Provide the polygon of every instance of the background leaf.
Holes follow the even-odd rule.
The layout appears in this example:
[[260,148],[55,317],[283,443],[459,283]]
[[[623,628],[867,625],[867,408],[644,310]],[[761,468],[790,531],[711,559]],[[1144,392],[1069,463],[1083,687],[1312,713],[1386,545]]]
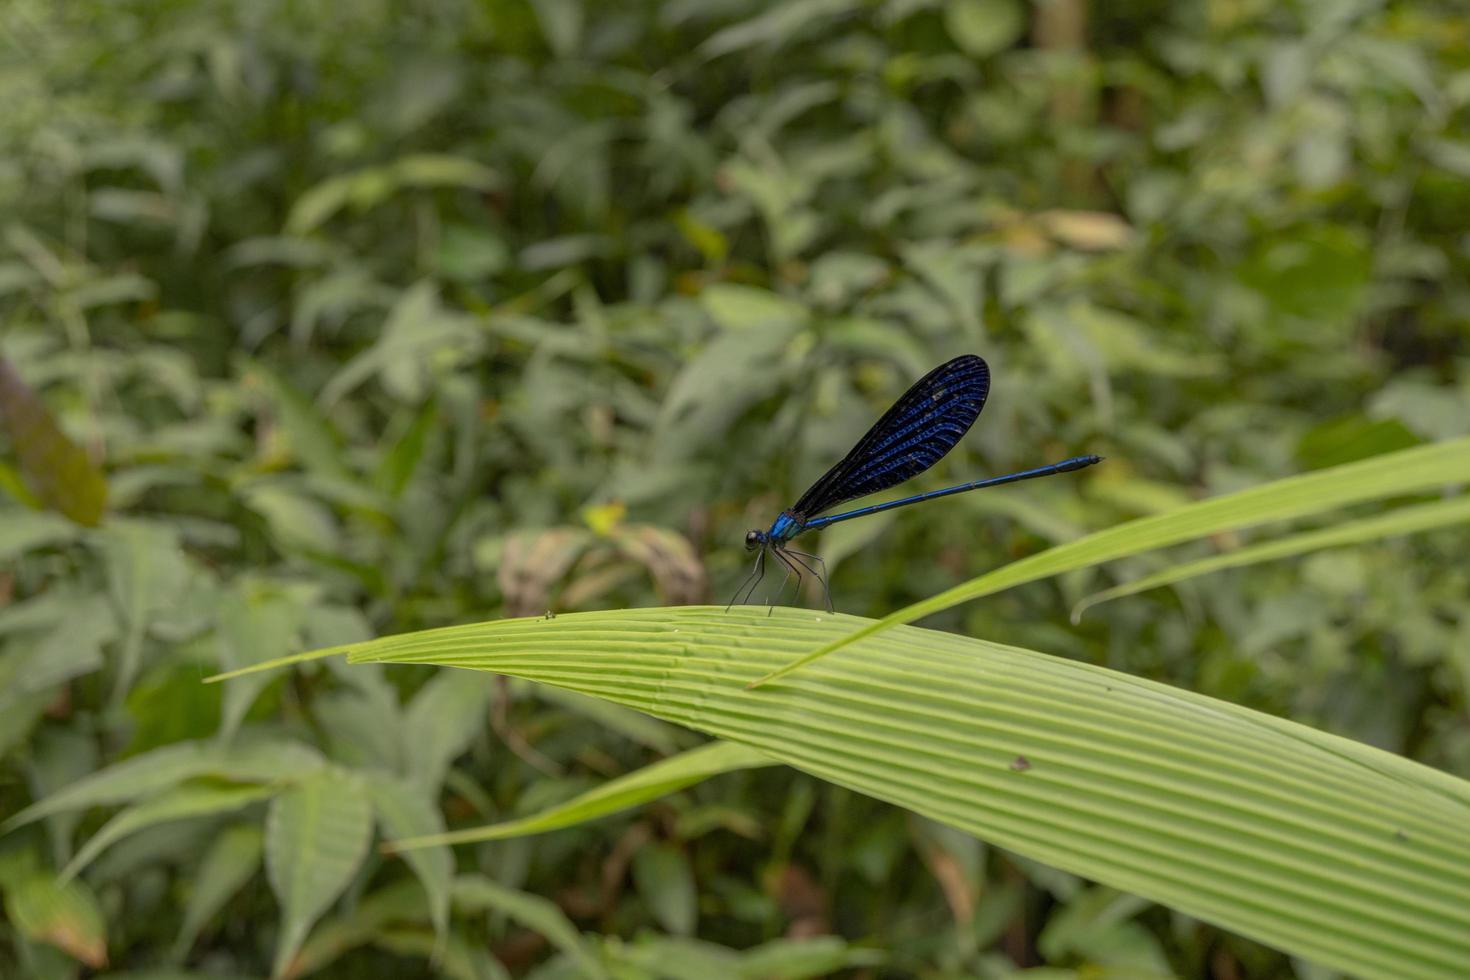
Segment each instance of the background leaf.
[[578,974],[595,980],[609,975],[575,927],[553,903],[543,898],[510,889],[482,876],[463,875],[455,880],[454,899],[457,906],[480,909],[493,909],[513,918],[542,934],[571,958]]
[[363,789],[356,779],[326,769],[274,798],[265,828],[265,859],[268,878],[281,907],[281,935],[277,942],[273,975],[282,976],[304,940],[308,929],[343,891],[366,854],[372,827],[372,808]]
[[1025,28],[1021,7],[1013,0],[950,0],[945,5],[945,24],[956,44],[969,55],[977,57],[989,56],[1007,48],[1019,38]]
[[424,792],[431,793],[438,789],[451,762],[465,750],[484,725],[492,685],[480,678],[467,683],[460,679],[437,675],[429,680],[415,695],[406,708],[404,716],[402,753],[407,765],[407,774]]
[[63,432],[39,398],[5,359],[0,356],[0,423],[20,459],[23,472],[30,486],[42,503],[60,512],[78,524],[94,526],[100,523],[106,502],[107,488],[104,477],[85,452]]
[[640,892],[662,926],[674,935],[687,935],[693,932],[697,922],[697,888],[688,859],[678,849],[662,844],[653,844],[640,849],[633,862],[634,879]]
[[176,533],[171,528],[131,522],[109,527],[103,549],[108,566],[110,590],[126,629],[118,661],[115,697],[119,699],[131,688],[142,658],[145,635],[152,616],[177,599],[189,571],[181,553]]
[[49,872],[37,871],[5,886],[5,911],[12,925],[27,938],[52,945],[93,968],[102,968],[108,961],[105,921],[97,899],[84,883],[74,880],[62,882]]
[[110,820],[81,848],[61,873],[60,878],[64,881],[77,874],[110,845],[128,835],[160,823],[233,811],[270,796],[273,791],[270,787],[248,786],[220,786],[198,784],[180,786],[124,810]]
[[[385,838],[436,836],[443,833],[443,819],[430,796],[421,787],[385,774],[374,774],[368,777],[367,789]],[[404,854],[404,858],[412,868],[427,895],[430,918],[438,935],[444,936],[448,927],[451,879],[454,871],[453,859],[446,846],[432,845]]]
[[249,879],[260,869],[263,852],[263,834],[260,828],[252,824],[241,823],[231,825],[218,834],[199,864],[185,908],[184,920],[173,949],[173,958],[180,961],[184,958],[204,928]]

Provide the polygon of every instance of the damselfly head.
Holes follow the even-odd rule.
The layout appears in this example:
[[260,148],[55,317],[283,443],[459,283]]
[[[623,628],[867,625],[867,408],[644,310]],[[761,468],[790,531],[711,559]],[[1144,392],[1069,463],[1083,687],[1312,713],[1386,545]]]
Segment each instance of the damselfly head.
[[766,537],[765,533],[757,529],[753,529],[748,531],[745,537],[745,547],[747,551],[753,551],[760,547],[765,541]]

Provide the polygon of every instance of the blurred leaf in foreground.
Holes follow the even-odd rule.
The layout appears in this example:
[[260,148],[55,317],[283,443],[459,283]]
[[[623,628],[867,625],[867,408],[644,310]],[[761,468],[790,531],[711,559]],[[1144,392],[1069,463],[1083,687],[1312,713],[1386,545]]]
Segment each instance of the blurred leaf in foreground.
[[84,883],[74,880],[61,884],[51,872],[37,870],[7,886],[4,903],[6,914],[12,926],[29,939],[53,945],[94,968],[102,968],[108,961],[104,921],[101,909],[94,894]]
[[0,357],[0,426],[9,438],[30,488],[44,505],[60,512],[80,524],[94,526],[100,523],[106,502],[107,490],[105,479],[84,450],[65,434],[37,395],[20,377],[6,360]]

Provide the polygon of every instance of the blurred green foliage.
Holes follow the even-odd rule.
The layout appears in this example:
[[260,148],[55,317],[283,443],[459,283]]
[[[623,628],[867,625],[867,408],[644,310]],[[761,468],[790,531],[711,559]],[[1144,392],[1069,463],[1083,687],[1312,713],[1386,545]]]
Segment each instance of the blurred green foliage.
[[[1005,976],[1025,966],[1249,977],[1317,976],[1275,953],[780,768],[732,774],[603,823],[458,850],[452,867],[381,857],[367,841],[527,815],[692,742],[683,732],[550,691],[462,676],[335,666],[202,688],[199,677],[303,648],[426,626],[555,610],[723,598],[743,567],[742,531],[768,522],[916,376],[956,352],[983,353],[997,380],[978,428],[924,485],[1099,451],[1109,463],[1083,476],[974,495],[834,528],[820,542],[842,608],[877,615],[1052,542],[1209,494],[1470,429],[1470,15],[1459,2],[824,0],[609,3],[598,0],[7,1],[0,21],[0,354],[108,475],[108,513],[94,530],[28,508],[22,444],[4,442],[0,553],[0,816],[103,772],[103,788],[0,839],[0,974],[71,978],[89,964],[144,970],[179,961],[212,975],[263,976],[291,933],[308,935],[295,967],[328,976],[820,976]],[[1073,629],[1065,611],[1089,591],[1177,559],[1152,558],[1038,584],[945,613],[930,624],[1117,667],[1302,720],[1470,776],[1470,538],[1458,531],[1238,570],[1101,606]],[[54,877],[111,817],[156,808],[66,884]],[[303,884],[287,867],[296,852],[322,862]],[[269,803],[229,787],[282,780]],[[300,852],[309,832],[335,846]]]

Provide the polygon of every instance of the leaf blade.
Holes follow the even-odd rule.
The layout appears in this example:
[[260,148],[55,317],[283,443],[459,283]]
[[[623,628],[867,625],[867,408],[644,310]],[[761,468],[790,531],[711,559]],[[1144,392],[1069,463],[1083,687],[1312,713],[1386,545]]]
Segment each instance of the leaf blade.
[[1226,553],[1176,565],[1156,573],[1096,593],[1078,602],[1072,614],[1073,623],[1078,622],[1085,610],[1104,602],[1227,569],[1301,555],[1313,551],[1362,543],[1376,539],[1420,532],[1470,520],[1470,496],[1462,496],[1427,504],[1396,509],[1388,513],[1243,547]]
[[908,627],[843,651],[780,683],[753,693],[744,684],[802,647],[846,633],[862,620],[777,609],[776,615],[682,607],[506,621],[386,638],[353,648],[351,661],[430,663],[497,671],[600,696],[747,746],[789,765],[949,824],[1019,853],[1166,904],[1298,955],[1370,976],[1446,976],[1470,954],[1470,784],[1381,751],[1222,702],[1109,670],[948,634]]
[[652,764],[608,781],[565,802],[528,816],[499,823],[445,833],[390,841],[388,847],[400,851],[440,844],[462,844],[548,832],[600,818],[663,796],[720,774],[741,769],[773,765],[772,760],[744,746],[727,742],[713,742]]

